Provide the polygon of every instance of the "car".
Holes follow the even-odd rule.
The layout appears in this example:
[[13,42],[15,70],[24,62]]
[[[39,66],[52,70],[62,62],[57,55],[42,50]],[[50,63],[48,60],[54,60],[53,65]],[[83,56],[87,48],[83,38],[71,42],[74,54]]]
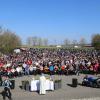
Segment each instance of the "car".
[[100,78],[98,77],[90,76],[86,76],[83,78],[82,85],[85,86],[96,88],[100,88]]

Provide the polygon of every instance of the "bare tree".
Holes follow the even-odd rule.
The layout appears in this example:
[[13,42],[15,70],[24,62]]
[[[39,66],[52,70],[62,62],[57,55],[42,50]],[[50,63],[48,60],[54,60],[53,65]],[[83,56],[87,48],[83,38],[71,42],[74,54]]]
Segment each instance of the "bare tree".
[[81,38],[79,42],[80,46],[82,46],[86,45],[86,41],[85,38]]
[[70,42],[67,38],[64,40],[64,46],[69,46]]
[[44,46],[48,46],[48,39],[43,39],[43,42]]
[[39,37],[37,42],[38,44],[38,46],[42,46],[43,43],[42,38]]
[[73,40],[72,43],[73,47],[78,45],[78,44],[77,40]]
[[28,37],[27,40],[27,45],[29,46],[33,46],[33,37]]
[[7,53],[11,52],[14,48],[21,46],[21,41],[20,37],[16,35],[16,34],[8,30],[4,30],[2,34],[0,34],[0,49],[2,53]]
[[35,36],[33,38],[33,46],[39,45],[38,44],[38,42],[37,44],[38,40],[38,38],[39,37]]

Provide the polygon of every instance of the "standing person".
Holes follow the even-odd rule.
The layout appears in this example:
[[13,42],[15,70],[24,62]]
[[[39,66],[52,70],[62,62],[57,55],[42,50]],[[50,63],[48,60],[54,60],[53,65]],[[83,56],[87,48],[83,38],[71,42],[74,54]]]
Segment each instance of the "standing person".
[[76,70],[76,75],[78,75],[79,77],[80,69],[78,58],[75,62]]
[[27,63],[27,66],[25,68],[25,75],[28,75],[28,77],[30,73],[29,72],[29,65]]
[[46,79],[43,73],[40,77],[40,89],[39,94],[46,94]]
[[11,95],[12,96],[10,89],[10,87],[12,84],[8,78],[8,77],[3,81],[2,85],[4,86],[3,96],[3,100],[7,100],[6,99],[7,96],[9,100],[13,100],[12,99]]
[[50,74],[51,75],[55,74],[54,73],[54,66],[52,64],[49,66]]
[[50,76],[53,80],[54,71],[54,67],[52,63],[49,67],[50,72]]

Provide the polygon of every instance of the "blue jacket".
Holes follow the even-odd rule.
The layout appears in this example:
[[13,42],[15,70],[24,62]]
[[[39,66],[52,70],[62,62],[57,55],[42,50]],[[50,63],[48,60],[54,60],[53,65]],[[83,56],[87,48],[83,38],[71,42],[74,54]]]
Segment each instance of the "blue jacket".
[[50,67],[49,65],[49,70],[52,71],[54,71],[54,66],[52,64]]

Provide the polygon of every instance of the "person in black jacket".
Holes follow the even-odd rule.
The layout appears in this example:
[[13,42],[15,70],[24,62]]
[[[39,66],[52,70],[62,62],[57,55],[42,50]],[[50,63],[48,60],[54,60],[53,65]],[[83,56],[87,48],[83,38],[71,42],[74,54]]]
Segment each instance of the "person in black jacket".
[[4,86],[4,89],[2,93],[3,99],[3,100],[7,100],[6,99],[7,96],[9,100],[13,100],[12,99],[11,95],[12,96],[10,89],[10,87],[12,84],[8,78],[8,77],[3,81],[2,85]]

